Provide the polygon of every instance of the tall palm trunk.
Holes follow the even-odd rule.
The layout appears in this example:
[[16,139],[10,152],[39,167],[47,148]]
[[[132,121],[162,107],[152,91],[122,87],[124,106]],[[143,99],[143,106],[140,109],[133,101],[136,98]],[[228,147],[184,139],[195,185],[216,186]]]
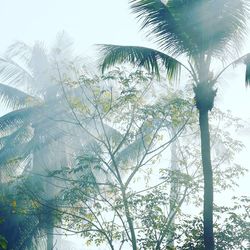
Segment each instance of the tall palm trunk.
[[53,223],[48,223],[46,231],[47,237],[47,250],[53,250],[53,238],[54,240],[53,233]]
[[55,216],[53,207],[54,203],[54,201],[53,199],[46,201],[46,205],[44,208],[44,216],[43,221],[45,224],[46,236],[46,240],[47,250],[53,250],[54,248],[54,244],[53,246],[54,240],[54,222]]
[[201,147],[202,163],[204,182],[204,197],[203,212],[204,240],[205,250],[214,250],[215,246],[214,242],[213,223],[213,174],[211,161],[210,138],[209,128],[208,113],[213,108],[214,104],[214,99],[216,95],[217,90],[212,89],[214,84],[207,80],[202,83],[197,84],[194,88],[196,106],[199,112],[199,122],[201,138]]
[[201,145],[202,161],[204,181],[204,207],[203,209],[204,237],[205,250],[213,250],[214,248],[213,222],[213,177],[211,161],[210,146],[210,136],[209,131],[208,114],[208,110],[199,110],[199,121],[201,137]]

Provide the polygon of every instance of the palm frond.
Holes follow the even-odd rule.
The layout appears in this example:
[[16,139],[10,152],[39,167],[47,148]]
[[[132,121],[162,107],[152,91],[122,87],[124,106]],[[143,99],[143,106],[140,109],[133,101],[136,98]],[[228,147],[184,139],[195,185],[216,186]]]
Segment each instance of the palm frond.
[[138,138],[133,142],[129,144],[124,147],[117,153],[116,160],[119,164],[125,164],[131,161],[133,161],[135,160],[139,162],[138,158],[140,159],[141,156],[146,150],[145,146],[143,144],[143,138],[141,137],[139,138]]
[[216,3],[208,1],[208,3],[203,6],[203,15],[205,12],[205,19],[200,16],[203,23],[201,27],[203,30],[204,41],[207,41],[207,48],[211,50],[214,55],[228,55],[231,57],[235,55],[235,52],[239,53],[247,34],[247,27],[248,23],[250,2],[243,0],[224,0],[218,1]]
[[19,240],[18,238],[16,249],[22,250],[35,249],[39,249],[39,245],[41,248],[41,244],[43,247],[46,243],[46,239],[45,230],[43,223],[39,221],[39,215],[29,215],[24,218],[22,222],[19,226],[21,230],[20,231]]
[[245,64],[246,67],[245,72],[245,86],[248,87],[250,86],[250,53],[247,54],[241,57],[235,62],[234,63],[235,65],[240,64]]
[[[17,249],[23,250],[34,249],[39,249],[39,247],[42,241],[44,241],[45,241],[45,233],[39,228],[39,224],[36,226],[37,225],[34,225],[33,229],[31,224],[30,226],[30,231],[25,232],[20,235],[21,239],[20,238],[20,243],[18,243]],[[46,243],[44,242],[44,248],[46,245]],[[34,221],[34,218],[30,218],[33,219]]]
[[250,53],[249,53],[246,58],[245,62],[246,66],[245,83],[248,88],[250,85]]
[[[13,184],[7,184],[1,185],[1,190],[5,189],[3,198],[0,203],[0,209],[1,207],[0,215],[4,220],[4,222],[0,224],[0,232],[4,235],[8,242],[8,249],[19,250],[37,249],[41,248],[43,243],[45,238],[45,226],[43,221],[39,221],[40,211],[36,210],[32,207],[31,201],[31,197],[28,197],[27,192],[25,193],[22,191],[24,190],[22,185],[20,182],[16,182]],[[11,205],[11,200],[15,200],[17,204],[17,208],[13,208]]]
[[245,83],[246,87],[249,87],[250,85],[250,53],[248,53],[244,55],[235,60],[229,64],[219,72],[219,73],[215,78],[216,81],[230,66],[234,66],[234,67],[241,64],[245,64],[246,68],[245,73]]
[[165,54],[156,50],[143,47],[131,46],[107,45],[101,45],[101,50],[103,54],[103,61],[101,65],[102,73],[107,69],[116,64],[128,62],[133,64],[139,67],[143,67],[151,73],[156,75],[158,78],[160,75],[160,67],[163,66],[167,71],[169,78],[172,78],[176,76],[180,73],[181,66],[184,66],[180,62],[172,57]]
[[52,60],[57,62],[58,63],[62,62],[63,61],[71,61],[69,60],[73,59],[73,42],[71,38],[65,31],[62,31],[57,34],[55,43],[51,50],[50,54],[52,58]]
[[18,170],[16,169],[21,166],[20,165],[16,163],[20,163],[21,162],[28,156],[23,154],[26,145],[25,143],[23,144],[15,145],[11,147],[10,146],[2,148],[0,151],[0,162],[1,170],[3,170],[3,168],[8,168],[8,170],[10,166],[17,166],[17,168],[14,168],[13,171],[14,172]]
[[29,126],[24,125],[12,133],[6,136],[0,137],[0,148],[7,147],[5,146],[12,147],[15,145],[18,145],[25,142],[29,141],[31,139],[31,135],[33,134],[31,127]]
[[25,43],[20,41],[16,41],[8,47],[4,55],[5,58],[16,58],[17,60],[24,61],[27,65],[30,60],[31,55],[32,51],[32,47],[31,47]]
[[22,84],[23,85],[27,83],[28,82],[32,82],[33,80],[32,72],[31,72],[26,68],[13,60],[10,58],[0,58],[0,77],[1,81],[11,84],[15,86]]
[[171,10],[168,5],[159,0],[130,0],[131,8],[136,17],[142,22],[141,29],[146,29],[146,33],[151,37],[155,38],[155,41],[159,44],[162,49],[166,50],[170,53],[177,54],[181,54],[187,51],[186,47],[190,47],[189,41],[185,35],[182,28],[178,23],[175,18],[176,13]]
[[25,108],[13,111],[1,117],[0,118],[0,133],[4,134],[5,133],[11,130],[19,127],[26,123],[26,124],[30,122],[30,119],[33,114],[37,112],[37,108],[35,107],[28,107],[30,108]]
[[249,7],[249,1],[241,0],[200,1],[194,0],[185,1],[181,0],[168,0],[166,4],[159,0],[130,0],[132,10],[142,22],[142,29],[146,29],[149,36],[154,36],[161,48],[178,55],[179,54],[187,53],[189,55],[193,55],[201,53],[209,53],[220,54],[226,50],[232,49],[235,41],[238,43],[244,39],[247,23],[247,19]]
[[30,152],[27,152],[26,147],[27,147],[27,143],[22,143],[18,145],[17,144],[12,146],[13,147],[7,146],[6,146],[0,150],[0,168],[1,174],[3,178],[2,180],[5,182],[9,182],[13,180],[15,181],[17,177],[24,173],[25,170],[31,167],[31,163]]
[[[18,129],[9,135],[0,138],[0,143],[1,147],[0,152],[0,160],[1,170],[7,169],[10,172],[14,172],[18,169],[20,168],[21,164],[28,156],[31,152],[27,150],[27,146],[33,135],[33,132],[30,126],[23,126]],[[12,167],[15,166],[15,168]]]
[[39,101],[40,103],[39,98],[36,98],[22,91],[7,85],[3,84],[0,83],[0,102],[2,102],[3,103],[5,107],[15,109],[29,106],[33,106],[33,105],[38,103]]
[[152,146],[153,148],[153,143],[152,143],[154,140],[152,135],[159,129],[158,121],[154,121],[149,127],[147,122],[144,123],[136,133],[133,141],[126,145],[125,143],[124,147],[117,153],[116,158],[117,162],[126,164],[127,163],[132,160],[133,161],[140,162],[141,158],[145,153],[149,151]]
[[[63,147],[65,142],[64,139],[65,133],[60,130],[55,131],[51,131],[51,126],[49,130],[47,125],[43,126],[46,128],[39,127],[39,129],[35,131],[29,126],[24,125],[9,135],[0,138],[0,143],[1,147],[0,152],[0,168],[3,173],[9,176],[15,176],[18,171],[21,172],[26,168],[25,164],[28,164],[27,160],[29,156],[33,153],[40,155],[40,158],[44,160],[46,157],[46,163],[52,162],[52,164],[55,164],[55,157],[58,157],[49,152],[54,143],[60,141]],[[44,121],[46,124],[46,120],[42,120],[41,123]]]

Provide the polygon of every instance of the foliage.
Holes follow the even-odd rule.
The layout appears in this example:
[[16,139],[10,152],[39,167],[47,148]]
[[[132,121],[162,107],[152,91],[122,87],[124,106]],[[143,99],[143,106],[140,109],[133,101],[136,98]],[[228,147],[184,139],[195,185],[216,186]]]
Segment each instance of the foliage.
[[[171,241],[168,235],[176,231],[175,218],[182,219],[181,205],[185,202],[194,202],[198,207],[201,203],[202,175],[198,156],[200,152],[198,139],[197,114],[193,110],[193,103],[189,97],[181,93],[169,91],[168,95],[153,98],[148,102],[147,96],[153,92],[153,80],[151,76],[140,71],[129,73],[115,69],[101,78],[82,76],[78,84],[84,84],[81,88],[83,95],[88,96],[88,100],[71,97],[69,104],[74,112],[76,120],[84,133],[88,135],[81,154],[77,157],[73,168],[68,167],[50,173],[55,178],[64,179],[68,186],[61,192],[62,204],[66,203],[68,208],[59,207],[63,218],[61,227],[71,232],[80,233],[86,240],[87,244],[94,244],[99,245],[108,244],[112,250],[116,243],[125,248],[130,246],[135,241],[138,249],[164,249],[170,246]],[[235,153],[242,149],[242,143],[230,137],[229,133],[234,126],[228,126],[233,121],[235,127],[240,128],[242,122],[228,114],[214,109],[211,130],[212,138],[216,143],[211,144],[213,148],[216,192],[234,187],[236,178],[245,173],[245,169],[239,166],[234,167],[233,161]],[[177,160],[178,170],[172,170],[161,163],[162,154],[173,141],[177,141]],[[177,183],[178,189],[170,211],[170,183]],[[177,130],[173,138],[169,134],[169,129],[173,127]]]
[[[33,46],[29,46],[22,42],[18,42],[10,46],[3,57],[0,61],[0,79],[5,83],[0,85],[0,97],[1,101],[10,111],[0,118],[0,126],[1,130],[0,147],[1,183],[7,185],[13,182],[14,190],[22,186],[24,193],[15,193],[16,197],[15,200],[23,199],[29,201],[33,204],[34,196],[43,199],[44,208],[42,212],[40,209],[32,210],[31,213],[17,213],[14,215],[10,214],[11,208],[4,202],[0,206],[6,206],[4,217],[6,221],[4,225],[6,239],[13,244],[19,242],[21,237],[25,238],[23,249],[35,243],[35,237],[41,238],[41,231],[45,236],[45,232],[53,222],[53,210],[47,209],[51,204],[52,200],[55,199],[59,189],[52,177],[49,182],[46,180],[47,170],[60,169],[62,164],[69,162],[69,147],[65,147],[66,143],[79,147],[79,141],[75,140],[70,144],[68,136],[65,136],[65,131],[69,129],[69,125],[59,124],[58,120],[66,119],[65,117],[69,114],[70,110],[64,108],[65,104],[64,93],[65,89],[62,89],[62,84],[66,81],[65,74],[68,73],[68,77],[72,77],[73,73],[73,65],[77,62],[77,58],[73,57],[70,52],[70,47],[71,43],[65,35],[61,33],[58,37],[54,48],[48,53],[44,46],[41,42],[36,42]],[[30,206],[22,202],[17,202],[19,210],[29,210]],[[7,198],[12,195],[13,190],[3,195]],[[46,210],[46,216],[42,215]],[[72,124],[71,133],[74,129]],[[31,191],[35,193],[31,196]],[[13,229],[16,233],[12,234]]]
[[[198,206],[202,199],[200,193],[203,187],[200,162],[197,157],[200,153],[198,136],[197,114],[193,109],[194,105],[188,91],[174,91],[169,88],[167,94],[155,94],[155,81],[151,74],[138,70],[130,73],[118,68],[104,75],[91,77],[85,74],[80,77],[78,81],[69,80],[61,85],[67,90],[59,101],[60,106],[63,102],[66,112],[53,117],[64,120],[57,124],[57,129],[64,128],[64,135],[56,134],[53,140],[63,142],[62,138],[74,131],[78,137],[80,148],[72,142],[76,137],[72,137],[69,145],[75,145],[78,151],[72,151],[73,157],[58,168],[50,168],[40,176],[35,176],[25,173],[14,181],[14,186],[19,192],[11,190],[5,194],[5,201],[1,203],[6,209],[2,216],[8,222],[3,225],[5,233],[16,228],[19,239],[14,241],[22,243],[44,244],[35,240],[38,235],[46,231],[51,223],[65,232],[80,233],[85,239],[87,244],[107,245],[113,250],[118,243],[121,249],[136,244],[137,249],[171,249],[172,245],[171,234],[176,237],[177,248],[183,244],[178,242],[180,229],[185,223],[179,224],[183,219],[181,207],[184,202],[194,202]],[[235,154],[243,148],[242,142],[233,139],[230,135],[232,124],[237,128],[241,127],[241,121],[230,114],[215,109],[212,114],[211,130],[212,146],[214,158],[214,178],[217,192],[234,187],[236,183],[235,179],[246,171],[239,165],[232,165]],[[35,106],[26,111],[30,118],[29,122],[37,121],[30,130],[23,126],[19,133],[14,132],[2,138],[2,142],[7,148],[10,142],[25,140],[32,140],[32,136],[52,130],[42,126],[43,122],[53,124],[53,121],[44,119],[45,114],[49,114],[51,106],[49,101],[44,105]],[[176,142],[178,169],[173,170],[167,166],[162,167],[163,152],[168,152],[168,147]],[[38,135],[41,140],[37,147],[30,147],[31,152],[37,151],[43,155],[55,144]],[[41,180],[51,180],[60,187],[58,195],[54,194],[51,201],[46,194],[49,189],[42,184]],[[48,153],[46,160],[48,165],[55,163]],[[173,183],[176,188],[173,200],[170,190]],[[6,233],[7,242],[13,242]],[[18,234],[18,229],[28,233]],[[36,158],[34,164],[38,164],[40,160]],[[7,117],[2,117],[3,125]],[[169,153],[165,153],[168,161]],[[17,126],[15,122],[13,129]]]
[[88,97],[84,99],[70,99],[69,104],[75,115],[75,119],[88,138],[81,154],[77,159],[75,167],[52,173],[55,177],[67,179],[68,186],[62,194],[65,203],[70,203],[71,208],[64,212],[67,228],[73,222],[75,229],[94,242],[99,245],[105,240],[113,250],[113,241],[120,241],[121,245],[126,244],[136,244],[137,230],[135,209],[132,204],[136,191],[133,187],[137,179],[145,178],[145,184],[140,189],[146,188],[152,184],[149,175],[152,170],[150,164],[155,164],[159,156],[171,143],[176,138],[169,138],[163,139],[166,135],[165,131],[170,124],[173,111],[181,113],[184,120],[180,121],[176,118],[179,128],[176,133],[176,137],[182,132],[192,110],[188,102],[173,98],[168,102],[157,102],[149,103],[147,98],[152,91],[153,81],[150,75],[140,71],[136,71],[128,74],[117,69],[100,78],[96,77],[92,80],[86,76],[82,76],[79,83],[81,87],[83,96]]
[[[215,237],[216,245],[218,250],[235,249],[249,249],[250,240],[250,236],[249,232],[250,226],[249,201],[249,197],[233,197],[233,206],[229,207],[216,207],[215,212],[215,216],[216,220],[215,225]],[[178,226],[179,234],[177,237],[178,241],[177,245],[178,245],[177,249],[204,249],[202,234],[203,226],[201,217],[195,217],[191,219],[187,217],[187,218],[180,222]]]

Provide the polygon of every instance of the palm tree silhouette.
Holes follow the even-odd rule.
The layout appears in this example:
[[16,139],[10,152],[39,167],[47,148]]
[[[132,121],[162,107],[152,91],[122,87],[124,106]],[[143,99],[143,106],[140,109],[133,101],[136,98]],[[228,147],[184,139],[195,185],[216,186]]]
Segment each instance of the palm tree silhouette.
[[[48,53],[42,42],[36,42],[33,46],[29,46],[22,42],[17,42],[9,47],[4,57],[0,59],[0,80],[6,84],[0,84],[0,95],[1,101],[10,112],[0,117],[0,134],[1,132],[0,144],[1,186],[8,186],[13,176],[23,175],[27,177],[33,185],[32,191],[46,203],[48,213],[54,212],[49,207],[53,206],[56,195],[60,190],[53,185],[57,182],[53,179],[47,181],[48,171],[54,171],[64,166],[70,162],[69,156],[72,150],[76,150],[80,145],[75,146],[79,141],[73,141],[67,131],[78,133],[75,126],[58,122],[58,120],[68,120],[70,111],[65,99],[64,93],[68,87],[62,84],[69,79],[73,79],[77,69],[76,64],[80,65],[81,58],[73,57],[71,52],[72,44],[64,32],[58,35],[54,48]],[[21,220],[21,216],[14,216],[13,223],[17,220],[21,223],[16,223],[16,228],[22,227],[22,230],[25,234],[24,225],[31,228],[35,221],[36,223],[32,234],[28,232],[26,242],[32,243],[35,237],[41,229],[45,230],[47,235],[47,249],[53,249],[53,223],[50,214],[46,215],[51,220],[46,220],[47,224],[38,219],[31,216]],[[22,237],[21,231],[15,235],[15,241],[17,246]],[[7,190],[5,196],[8,196],[12,192]],[[11,225],[5,224],[5,229]],[[12,237],[15,234],[8,234]]]

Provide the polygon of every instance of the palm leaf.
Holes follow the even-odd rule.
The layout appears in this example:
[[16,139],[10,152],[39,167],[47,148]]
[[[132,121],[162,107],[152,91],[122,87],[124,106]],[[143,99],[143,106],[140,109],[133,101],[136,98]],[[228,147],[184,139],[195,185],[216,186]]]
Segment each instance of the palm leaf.
[[131,46],[107,45],[102,45],[101,51],[102,51],[104,59],[101,65],[102,73],[108,68],[118,63],[123,63],[128,62],[133,64],[139,67],[143,67],[149,71],[150,73],[154,74],[159,77],[160,75],[160,66],[164,66],[170,79],[176,76],[180,73],[180,69],[183,65],[177,60],[172,57],[165,54],[156,50],[143,47]]
[[1,117],[0,118],[0,133],[5,133],[11,130],[19,127],[30,122],[30,119],[32,115],[38,111],[39,110],[35,107],[28,107],[30,108],[25,108],[13,111]]
[[35,104],[39,102],[39,99],[32,96],[22,91],[7,85],[3,84],[0,83],[0,102],[2,102],[7,108],[11,108],[15,109],[29,106],[33,106]]
[[27,65],[29,63],[32,51],[32,47],[31,47],[25,43],[20,41],[18,41],[10,45],[7,49],[5,53],[5,58],[15,58],[20,61],[24,61]]
[[24,85],[25,83],[32,82],[33,80],[32,72],[31,72],[27,69],[21,65],[10,58],[0,58],[0,79],[4,82],[6,82],[12,84],[16,86],[21,84]]
[[131,6],[133,11],[142,22],[142,29],[146,29],[148,34],[154,36],[161,48],[178,55],[186,52],[189,56],[201,53],[209,53],[220,54],[226,50],[229,51],[229,47],[232,48],[235,40],[243,42],[244,32],[247,25],[247,15],[249,4],[244,0],[222,0],[218,1],[176,0],[168,0],[166,4],[159,0],[130,0]]
[[[1,185],[1,190],[4,190],[2,200],[0,203],[0,209],[1,207],[0,215],[4,220],[4,222],[0,224],[0,229],[1,233],[5,236],[8,241],[8,249],[18,250],[37,249],[41,248],[45,240],[45,227],[44,222],[39,220],[40,215],[40,211],[34,210],[31,206],[31,198],[26,196],[28,194],[23,192],[23,186],[20,186],[20,182],[17,182],[13,184],[7,184]],[[15,200],[18,205],[17,207],[17,211],[14,212],[15,208],[12,207],[9,201]],[[26,213],[19,213],[23,211]],[[2,201],[5,200],[5,202]]]
[[0,140],[1,147],[0,152],[0,164],[2,173],[8,173],[14,175],[16,171],[20,170],[25,169],[25,165],[22,165],[26,162],[26,166],[28,163],[26,161],[30,155],[35,152],[40,155],[44,160],[46,157],[46,162],[53,161],[55,160],[48,157],[52,155],[48,153],[44,156],[44,149],[49,148],[49,145],[53,145],[53,142],[64,139],[65,134],[61,131],[56,131],[52,134],[53,133],[43,133],[47,131],[42,130],[44,129],[39,129],[36,134],[33,133],[30,127],[23,126],[8,136],[2,137]]
[[51,84],[51,80],[49,76],[49,63],[47,54],[45,49],[43,43],[37,41],[34,46],[31,47],[22,42],[17,42],[9,46],[5,54],[5,57],[0,59],[0,79],[5,82],[11,84],[15,86],[21,85],[30,87],[30,89],[36,93],[44,93],[45,89]]
[[38,42],[33,46],[30,61],[28,65],[32,73],[35,85],[36,84],[38,85],[32,87],[34,88],[38,88],[38,89],[42,87],[43,89],[51,85],[50,77],[49,73],[49,63],[48,56],[44,47],[43,43],[39,42]]
[[245,81],[246,86],[249,87],[250,85],[250,53],[246,56],[244,64],[245,62],[246,66]]
[[26,142],[30,139],[32,134],[33,134],[31,127],[29,126],[24,125],[12,133],[6,136],[0,138],[0,147],[2,148],[6,146],[11,147],[15,146],[14,145],[14,144],[18,144],[17,145],[21,143]]
[[20,250],[37,249],[42,246],[45,247],[46,245],[46,238],[44,226],[39,220],[38,215],[28,215],[20,224],[19,226],[21,230],[20,231],[20,235],[17,235],[21,238],[16,239],[17,244],[16,244],[14,249]]
[[119,164],[121,163],[125,164],[131,161],[139,161],[138,158],[138,157],[140,158],[147,149],[144,146],[143,138],[141,137],[139,138],[138,138],[133,142],[129,144],[124,147],[117,153],[116,160]]
[[219,72],[217,76],[215,78],[216,81],[224,72],[226,70],[231,66],[235,66],[234,67],[240,64],[245,64],[246,68],[245,73],[245,83],[246,87],[250,86],[250,53],[248,53],[244,55],[235,60],[229,64]]
[[[5,147],[0,150],[0,160],[1,170],[3,170],[3,168],[8,168],[8,170],[10,169],[9,167],[14,165],[15,166],[20,167],[20,165],[16,163],[18,163],[22,162],[28,155],[29,154],[24,155],[26,143],[22,143],[24,144],[14,145],[13,147],[7,146],[9,147]],[[15,167],[12,171],[13,172],[17,170]]]
[[165,49],[174,54],[178,54],[185,53],[189,42],[182,30],[179,26],[174,17],[174,13],[172,13],[168,6],[159,0],[130,0],[132,12],[133,11],[141,22],[142,21],[141,29],[147,29],[147,34],[151,37],[153,36],[162,49]]
[[29,142],[32,138],[33,134],[31,127],[27,126],[23,126],[18,129],[9,135],[0,138],[0,143],[1,147],[0,152],[0,165],[3,167],[0,169],[6,168],[11,169],[8,167],[13,167],[13,165],[17,167],[16,168],[20,167],[21,163],[25,160],[30,153],[31,152],[27,150],[27,146]]
[[141,160],[137,160],[140,159],[149,149],[149,148],[153,146],[153,144],[151,144],[153,140],[152,134],[153,135],[159,127],[159,120],[155,120],[149,127],[147,123],[146,123],[142,125],[140,129],[138,130],[135,137],[133,141],[128,144],[125,145],[122,149],[117,152],[116,158],[117,162],[126,163],[132,160],[135,161],[139,162]]
[[233,65],[235,66],[239,64],[245,64],[246,67],[245,72],[245,83],[246,87],[249,87],[250,85],[250,53],[248,53],[236,60],[232,63],[227,66]]

